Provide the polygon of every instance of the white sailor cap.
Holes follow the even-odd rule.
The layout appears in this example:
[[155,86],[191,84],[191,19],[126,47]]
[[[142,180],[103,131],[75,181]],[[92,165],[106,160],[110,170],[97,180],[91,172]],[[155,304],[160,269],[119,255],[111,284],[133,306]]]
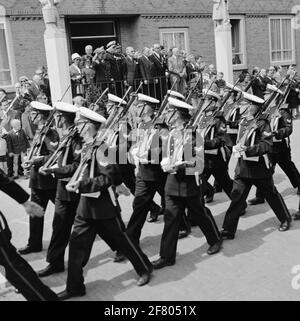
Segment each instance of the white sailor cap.
[[138,93],[137,97],[138,101],[143,101],[148,103],[157,104],[160,102],[160,101],[152,97],[139,93]]
[[282,96],[283,94],[284,93],[275,86],[270,84],[269,84],[267,84],[267,89],[268,89],[275,92],[280,93]]
[[168,94],[171,96],[178,98],[185,99],[185,97],[180,93],[176,91],[168,90],[167,93]]
[[110,41],[106,46],[106,48],[108,48],[116,45],[116,41],[114,40],[112,41]]
[[202,91],[204,95],[209,96],[211,96],[219,100],[220,99],[222,98],[218,95],[218,94],[213,91],[205,89],[202,90],[204,91]]
[[243,93],[243,97],[246,99],[255,103],[261,104],[264,103],[264,100],[260,98],[257,96],[244,92]]
[[36,109],[39,112],[48,112],[53,110],[54,108],[52,106],[36,101],[32,101],[30,104],[32,108]]
[[226,87],[227,87],[232,90],[234,90],[238,92],[241,92],[242,91],[239,87],[235,86],[228,82],[226,82]]
[[169,106],[170,105],[177,108],[181,108],[185,109],[190,110],[194,109],[194,107],[180,100],[170,97],[168,99]]
[[108,100],[112,102],[116,103],[120,104],[118,103],[125,104],[126,106],[127,102],[126,101],[115,95],[108,93]]
[[54,105],[55,109],[60,112],[65,113],[74,113],[78,112],[78,107],[77,107],[74,105],[68,103],[62,102],[56,102]]
[[95,112],[85,107],[81,107],[79,108],[79,112],[80,118],[81,118],[88,121],[92,123],[105,123],[106,121],[106,119],[102,116]]

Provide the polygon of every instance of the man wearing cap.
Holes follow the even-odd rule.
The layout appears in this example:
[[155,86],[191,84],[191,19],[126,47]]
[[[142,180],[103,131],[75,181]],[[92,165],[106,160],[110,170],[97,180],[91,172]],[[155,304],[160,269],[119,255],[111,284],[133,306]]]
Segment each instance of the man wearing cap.
[[160,258],[153,262],[154,269],[158,269],[175,264],[179,229],[181,220],[187,208],[192,212],[193,218],[204,234],[210,246],[206,253],[214,254],[220,251],[222,242],[216,223],[208,208],[205,208],[201,201],[201,188],[199,176],[203,170],[203,146],[199,146],[202,142],[198,133],[185,132],[185,129],[190,119],[189,111],[193,110],[192,106],[186,103],[169,97],[169,108],[167,112],[166,120],[171,130],[168,137],[166,154],[161,163],[163,171],[167,173],[167,178],[165,186],[165,193],[166,207],[164,219],[165,223],[161,240],[160,253]]
[[252,185],[264,190],[265,196],[267,200],[280,222],[279,231],[285,231],[289,229],[291,216],[282,197],[278,192],[273,181],[273,170],[270,163],[268,154],[272,151],[273,140],[271,128],[268,119],[268,115],[258,115],[261,104],[265,101],[256,96],[245,93],[243,93],[245,99],[249,100],[249,104],[247,111],[240,124],[238,136],[237,145],[233,147],[233,154],[238,160],[235,171],[235,176],[231,196],[232,200],[224,218],[222,234],[223,238],[233,239],[237,229],[239,218]]
[[[269,114],[269,120],[271,125],[271,129],[273,133],[273,146],[271,154],[270,152],[270,156],[274,170],[277,163],[288,177],[293,187],[297,189],[297,194],[300,195],[300,176],[299,172],[291,158],[291,153],[290,138],[289,138],[293,131],[292,116],[292,111],[289,107],[289,105],[284,103],[279,106],[277,99],[273,104],[273,110],[267,111]],[[263,190],[256,190],[256,197],[248,201],[250,205],[254,205],[264,203],[264,199],[265,199]],[[277,89],[277,87],[269,86],[269,90],[278,91],[281,95],[278,99],[282,99],[283,92]]]
[[106,47],[107,47],[106,52],[103,57],[103,58],[105,65],[105,80],[111,84],[109,84],[110,92],[116,92],[116,83],[115,83],[118,78],[118,69],[117,62],[114,56],[115,53],[116,43],[115,41],[108,43]]
[[[107,162],[107,158],[103,158],[103,153],[106,147],[104,143],[94,150],[94,142],[99,130],[103,133],[101,126],[105,121],[104,117],[82,106],[79,110],[81,120],[77,122],[78,129],[85,143],[83,147],[82,160],[87,156],[88,149],[93,152],[89,155],[90,160],[89,165],[80,174],[79,179],[71,180],[66,187],[68,191],[81,193],[80,200],[70,240],[69,252],[68,272],[66,290],[58,294],[60,300],[65,300],[72,297],[85,295],[85,288],[83,274],[82,276],[83,268],[89,259],[93,243],[97,234],[114,250],[119,250],[127,256],[140,276],[137,284],[141,286],[149,282],[152,266],[147,257],[130,239],[122,229],[118,216],[119,206],[116,195],[121,194],[128,195],[128,191],[123,185],[116,165]],[[97,135],[99,139],[104,136]]]
[[[44,211],[46,210],[49,200],[54,204],[56,191],[57,181],[53,176],[44,176],[39,173],[39,169],[43,164],[47,157],[53,153],[58,146],[59,140],[59,136],[56,130],[50,127],[43,139],[40,134],[43,129],[50,114],[53,110],[53,107],[39,102],[32,102],[31,118],[32,118],[34,124],[37,125],[37,130],[31,147],[33,149],[35,145],[39,152],[34,153],[32,159],[26,159],[23,165],[24,169],[30,169],[30,177],[29,186],[31,189],[31,200],[43,207]],[[30,217],[29,224],[29,237],[27,246],[18,250],[20,254],[28,254],[34,252],[38,252],[42,251],[43,247],[42,243],[43,237],[44,218]]]
[[[15,248],[11,243],[12,234],[4,215],[0,211],[0,265],[4,267],[7,280],[29,301],[55,301],[58,299],[56,294],[49,288],[41,282],[32,268],[17,252]],[[40,206],[35,203],[28,200],[29,196],[23,188],[7,177],[4,172],[0,170],[0,190],[5,193],[23,206],[27,214],[31,217],[40,217],[44,215],[43,210]]]
[[138,166],[136,179],[135,196],[133,203],[133,212],[127,226],[127,233],[138,245],[139,243],[142,229],[146,219],[148,211],[151,209],[151,205],[155,194],[158,192],[164,201],[164,188],[166,175],[162,170],[159,164],[161,156],[161,141],[159,137],[159,131],[153,129],[152,119],[154,114],[154,105],[160,102],[154,98],[142,94],[138,94],[137,109],[137,113],[138,117],[141,121],[138,128],[137,135],[137,143],[133,153],[136,160],[136,166]]
[[200,121],[199,127],[204,130],[205,150],[205,168],[203,174],[204,179],[207,181],[212,174],[228,196],[230,198],[233,183],[228,173],[228,161],[230,157],[230,152],[225,143],[226,141],[226,122],[221,112],[214,113],[217,107],[216,103],[222,99],[217,93],[210,91],[205,91],[206,98],[202,107],[202,111],[203,115]]
[[46,268],[38,272],[39,277],[45,277],[55,273],[64,272],[64,254],[69,241],[71,230],[79,201],[79,195],[75,193],[71,193],[66,190],[66,185],[75,171],[80,161],[82,146],[82,139],[79,134],[77,129],[74,124],[74,121],[78,108],[67,103],[61,102],[56,102],[55,107],[56,113],[58,117],[57,125],[63,132],[61,142],[55,152],[56,158],[50,162],[51,158],[39,169],[39,174],[46,175],[54,174],[58,180],[57,185],[57,191],[55,201],[55,209],[52,227],[52,234],[47,253],[46,261],[50,264]]

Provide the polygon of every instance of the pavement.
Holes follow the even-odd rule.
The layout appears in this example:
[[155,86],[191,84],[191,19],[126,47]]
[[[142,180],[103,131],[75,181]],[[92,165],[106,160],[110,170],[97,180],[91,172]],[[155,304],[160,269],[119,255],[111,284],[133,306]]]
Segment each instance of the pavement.
[[[199,228],[193,228],[190,236],[178,242],[176,265],[154,272],[150,283],[142,287],[136,287],[137,276],[129,262],[113,263],[114,254],[100,237],[95,241],[89,262],[84,270],[85,283],[87,292],[86,296],[72,299],[76,301],[131,301],[174,300],[178,301],[233,300],[290,300],[295,301],[300,299],[300,221],[294,221],[289,232],[278,232],[279,223],[268,204],[247,207],[247,214],[241,218],[235,240],[224,240],[222,251],[212,256],[205,254],[208,246]],[[13,233],[12,243],[18,248],[26,245],[29,231],[28,218],[22,207],[4,194],[0,193],[1,210],[6,216]],[[158,258],[160,239],[163,228],[163,217],[156,223],[146,223],[142,232],[141,247],[151,260]],[[45,215],[44,236],[44,248],[42,252],[24,256],[36,271],[46,267],[45,257],[52,231],[53,205],[49,204]],[[274,177],[275,183],[292,215],[298,210],[299,198],[289,181],[280,168],[277,168]],[[230,202],[224,193],[218,193],[208,206],[211,210],[219,227],[221,228],[224,216]],[[14,293],[14,288],[3,277],[4,271],[0,266],[0,301],[24,301],[22,295]],[[291,140],[293,161],[300,169],[300,120],[296,120]],[[43,279],[44,282],[56,292],[64,291],[67,273],[63,272]],[[133,198],[121,196],[120,200],[123,217],[126,223],[130,217]],[[28,190],[28,180],[17,179],[19,183]],[[230,162],[230,173],[233,177],[234,161]],[[248,198],[254,197],[255,190],[253,187]],[[65,256],[67,265],[68,249]],[[159,199],[156,194],[156,199],[159,204]]]

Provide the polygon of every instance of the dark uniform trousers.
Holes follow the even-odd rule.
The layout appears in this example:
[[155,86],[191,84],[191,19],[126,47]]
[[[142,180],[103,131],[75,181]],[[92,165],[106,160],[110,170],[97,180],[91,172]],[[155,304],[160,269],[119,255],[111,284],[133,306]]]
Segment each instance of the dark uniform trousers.
[[[290,148],[286,148],[283,152],[271,154],[272,162],[275,169],[275,167],[277,163],[288,177],[293,187],[296,188],[300,187],[300,176],[299,172],[291,158],[291,150]],[[257,189],[256,193],[256,197],[262,199],[266,198],[265,197],[263,190]]]
[[244,204],[251,189],[252,185],[255,185],[258,189],[263,190],[267,201],[277,217],[282,224],[285,220],[290,220],[291,218],[290,214],[282,197],[279,193],[274,185],[273,178],[269,176],[269,178],[256,179],[246,178],[239,178],[235,179],[233,185],[233,189],[231,195],[232,200],[229,208],[226,213],[223,225],[223,229],[235,234],[238,224],[240,214],[244,208]]
[[206,238],[209,245],[212,245],[216,243],[220,240],[220,233],[210,210],[201,204],[201,196],[186,197],[166,195],[166,209],[164,217],[165,223],[161,241],[160,256],[169,260],[175,260],[180,224],[186,208],[191,212],[194,222],[199,226]]
[[[29,246],[34,248],[41,249],[42,249],[42,244],[44,224],[44,217],[30,217],[29,222],[30,229],[30,233],[28,243]],[[54,205],[55,201],[56,190],[49,190],[32,188],[31,193],[31,201],[35,202],[41,206],[44,210],[45,211],[47,207],[49,201],[51,201]]]
[[129,236],[138,244],[140,239],[142,229],[146,220],[148,211],[149,211],[154,197],[157,191],[164,200],[164,187],[165,179],[166,178],[162,177],[161,181],[147,181],[143,180],[139,174],[138,174],[136,178],[135,197],[133,203],[133,212],[128,223],[126,231]]
[[[56,294],[47,286],[42,283],[30,265],[17,252],[15,247],[10,243],[11,237],[11,233],[4,216],[0,212],[0,265],[4,266],[7,280],[16,288],[17,288],[24,297],[29,301],[57,301],[58,299]],[[5,223],[3,225],[1,221]]]
[[65,250],[69,242],[71,232],[74,221],[76,215],[76,211],[78,206],[79,199],[76,201],[71,201],[61,200],[57,197],[55,200],[55,211],[52,226],[52,234],[50,242],[47,253],[47,257],[46,260],[51,264],[58,266],[64,266],[64,260]]
[[70,240],[67,285],[67,291],[74,292],[85,290],[83,274],[83,268],[88,262],[94,240],[97,234],[114,250],[118,250],[124,254],[129,259],[137,273],[140,275],[151,270],[152,268],[152,264],[138,246],[137,247],[123,230],[120,221],[118,217],[100,220],[85,218],[79,215],[76,215],[74,225]]

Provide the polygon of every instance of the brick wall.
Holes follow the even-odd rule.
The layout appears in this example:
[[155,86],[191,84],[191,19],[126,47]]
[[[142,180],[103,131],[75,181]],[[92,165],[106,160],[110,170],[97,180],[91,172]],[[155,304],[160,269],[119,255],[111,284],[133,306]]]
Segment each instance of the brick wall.
[[215,53],[214,40],[213,23],[211,18],[205,17],[177,18],[155,18],[143,16],[139,20],[138,28],[139,34],[139,40],[140,48],[144,46],[150,46],[155,43],[160,43],[159,35],[160,33],[160,28],[174,28],[179,27],[188,29],[190,53],[202,55],[204,60],[211,62],[215,62]]
[[23,75],[25,75],[28,77],[32,77],[37,66],[44,65],[46,64],[46,61],[43,36],[44,24],[42,20],[18,20],[16,21],[11,21],[11,26],[13,37],[13,41],[15,56],[17,76],[18,78]]

